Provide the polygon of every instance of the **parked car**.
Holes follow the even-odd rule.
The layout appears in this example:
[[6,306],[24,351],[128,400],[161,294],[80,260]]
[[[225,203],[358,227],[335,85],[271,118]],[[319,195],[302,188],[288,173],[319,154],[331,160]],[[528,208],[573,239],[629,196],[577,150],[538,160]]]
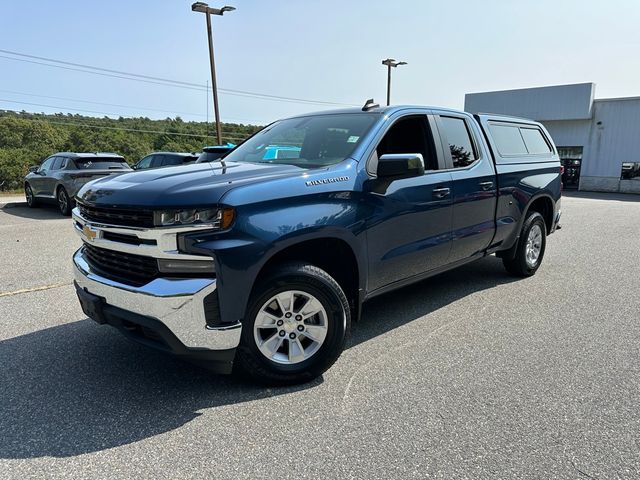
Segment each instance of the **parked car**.
[[[328,369],[341,354],[352,322],[360,318],[363,301],[492,254],[498,255],[509,273],[523,277],[535,275],[543,259],[548,235],[555,231],[561,215],[560,160],[545,126],[530,120],[494,115],[473,115],[453,110],[413,106],[380,108],[369,103],[363,108],[304,115],[275,122],[226,155],[224,165],[189,165],[169,177],[159,172],[131,173],[95,181],[81,189],[72,219],[84,245],[73,255],[76,289],[84,312],[99,323],[110,324],[136,340],[182,356],[202,361],[217,371],[229,373],[234,364],[258,380],[270,383],[296,383],[310,380]],[[284,140],[300,149],[294,159],[264,160],[269,146],[282,144]]]
[[194,153],[159,152],[155,152],[144,157],[133,166],[133,169],[138,170],[171,166],[175,166],[187,164],[195,162],[198,158],[198,154]]
[[228,143],[224,145],[210,146],[204,147],[201,155],[197,159],[196,163],[201,163],[214,161],[224,157],[227,154],[237,146],[231,143]]
[[49,156],[38,166],[31,166],[24,182],[25,196],[29,207],[36,207],[40,202],[57,203],[61,213],[66,216],[71,214],[74,203],[74,198],[79,189],[87,182],[101,177],[115,175],[131,170],[123,157],[112,153],[83,153],[62,152]]

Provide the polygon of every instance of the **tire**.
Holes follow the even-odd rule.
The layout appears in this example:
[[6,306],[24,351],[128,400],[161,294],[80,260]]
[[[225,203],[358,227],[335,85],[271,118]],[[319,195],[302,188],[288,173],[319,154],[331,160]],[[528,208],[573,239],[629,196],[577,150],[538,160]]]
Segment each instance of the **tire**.
[[58,207],[62,215],[66,216],[70,216],[73,207],[72,202],[67,193],[65,187],[59,187],[57,191],[56,200],[57,198]]
[[237,366],[241,372],[259,383],[271,385],[288,385],[308,382],[321,375],[335,362],[342,352],[350,330],[351,318],[348,301],[340,285],[328,274],[320,268],[304,263],[284,264],[266,276],[259,284],[250,298],[246,317],[243,322],[241,341],[236,354]]
[[503,265],[510,274],[521,277],[528,277],[534,275],[541,264],[544,256],[546,245],[546,225],[544,219],[540,213],[536,212],[531,212],[524,221],[519,239],[518,244],[514,258],[502,258]]
[[38,206],[38,202],[33,193],[31,186],[27,183],[24,188],[25,188],[25,195],[27,203],[28,208],[34,208]]

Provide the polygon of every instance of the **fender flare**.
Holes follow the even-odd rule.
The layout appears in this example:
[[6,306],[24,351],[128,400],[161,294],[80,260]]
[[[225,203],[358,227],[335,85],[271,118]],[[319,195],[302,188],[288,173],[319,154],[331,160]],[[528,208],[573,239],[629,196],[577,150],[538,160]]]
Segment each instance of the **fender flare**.
[[548,198],[551,202],[554,212],[556,203],[549,191],[542,191],[532,196],[527,203],[517,224],[517,234],[514,239],[513,243],[508,249],[497,252],[497,257],[502,258],[513,259],[515,256],[520,238],[522,227],[532,204],[537,200],[541,198]]

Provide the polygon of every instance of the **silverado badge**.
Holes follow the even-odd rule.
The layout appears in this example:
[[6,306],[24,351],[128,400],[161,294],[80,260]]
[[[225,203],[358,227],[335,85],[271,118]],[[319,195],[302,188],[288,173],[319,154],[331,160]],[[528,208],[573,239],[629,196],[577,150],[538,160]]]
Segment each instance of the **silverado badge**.
[[340,182],[344,182],[349,180],[349,176],[340,176],[342,177],[324,178],[325,179],[306,181],[305,184],[307,186],[315,186],[319,185],[335,183]]

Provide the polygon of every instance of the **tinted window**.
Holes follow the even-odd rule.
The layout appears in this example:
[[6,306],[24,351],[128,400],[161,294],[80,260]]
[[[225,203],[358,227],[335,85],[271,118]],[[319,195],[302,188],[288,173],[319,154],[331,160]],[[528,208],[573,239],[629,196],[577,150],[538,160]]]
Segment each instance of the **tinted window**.
[[551,149],[550,147],[544,138],[542,133],[539,129],[535,128],[521,128],[520,130],[529,154],[537,154],[550,153]]
[[162,160],[161,165],[164,166],[173,166],[182,163],[180,157],[172,155],[162,155]]
[[190,157],[181,155],[163,155],[162,167],[163,166],[170,166],[181,165],[189,160]]
[[52,170],[59,170],[61,167],[64,160],[64,158],[62,157],[55,157],[55,159],[51,167]]
[[128,167],[124,159],[120,159],[112,157],[88,157],[86,158],[75,158],[74,161],[77,168],[81,170],[113,169],[124,169]]
[[453,163],[454,168],[464,167],[469,165],[474,162],[477,158],[474,151],[472,141],[465,120],[460,118],[448,117],[440,116],[443,131],[442,133],[446,142],[448,143]]
[[[435,170],[438,168],[436,155],[434,149],[431,133],[426,117],[422,116],[413,116],[400,119],[390,127],[378,145],[376,151],[378,159],[381,155],[390,154],[397,154],[406,153],[415,154],[417,153],[422,154],[426,170]],[[377,167],[377,158],[371,167],[374,172]]]
[[500,155],[520,155],[527,154],[528,152],[521,134],[520,135],[520,130],[517,126],[490,124],[491,135]]
[[[377,114],[359,113],[357,114],[330,114],[288,119],[277,122],[267,127],[250,138],[228,154],[224,159],[233,162],[281,163],[310,168],[331,165],[342,161],[349,157],[377,119],[381,117]],[[274,145],[281,147],[296,147],[300,149],[299,158],[272,158],[266,154],[269,147],[273,148]]]
[[152,156],[151,164],[151,168],[155,168],[160,167],[163,165],[163,155],[159,155],[157,154]]
[[197,163],[207,162],[211,162],[212,161],[217,160],[225,156],[230,150],[226,150],[228,151],[211,151],[203,152],[198,158]]
[[39,171],[45,171],[50,170],[52,165],[55,160],[56,157],[50,157],[43,162],[38,170]]
[[153,155],[149,155],[140,160],[136,166],[137,169],[145,169],[150,167],[151,166],[151,162],[153,158]]

